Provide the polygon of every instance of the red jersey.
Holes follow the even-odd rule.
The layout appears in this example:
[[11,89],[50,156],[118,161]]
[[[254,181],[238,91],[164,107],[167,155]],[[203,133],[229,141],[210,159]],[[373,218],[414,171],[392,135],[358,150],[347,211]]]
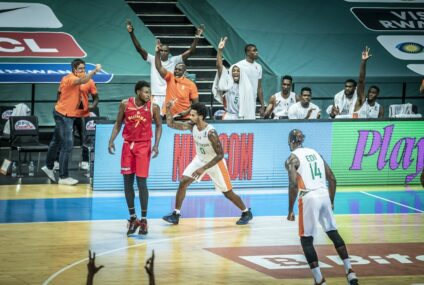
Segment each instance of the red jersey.
[[135,104],[135,99],[136,98],[132,97],[128,99],[124,115],[125,120],[125,124],[124,129],[122,135],[125,141],[136,142],[143,141],[147,141],[151,140],[152,136],[152,120],[151,101],[149,101],[140,107]]

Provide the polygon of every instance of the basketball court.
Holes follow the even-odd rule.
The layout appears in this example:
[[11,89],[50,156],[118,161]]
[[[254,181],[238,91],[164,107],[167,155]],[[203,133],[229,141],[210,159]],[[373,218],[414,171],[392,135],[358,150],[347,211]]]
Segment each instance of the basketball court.
[[[96,264],[106,266],[95,277],[94,284],[149,284],[144,268],[145,260],[155,251],[155,266],[156,284],[312,284],[313,280],[304,258],[297,232],[297,222],[286,221],[288,203],[287,189],[251,190],[237,191],[252,210],[254,217],[250,224],[243,226],[234,225],[241,212],[221,194],[211,191],[188,191],[183,207],[179,225],[170,225],[160,218],[173,210],[175,191],[151,191],[149,205],[149,235],[126,237],[126,219],[128,215],[123,193],[98,191],[92,192],[88,184],[76,186],[42,185],[0,185],[0,284],[85,284],[87,268],[88,249],[96,252]],[[424,192],[419,186],[379,187],[339,187],[335,203],[335,212],[339,230],[346,243],[361,284],[424,284]],[[329,239],[322,231],[314,240],[321,263],[321,267],[328,284],[346,284],[341,263]]]

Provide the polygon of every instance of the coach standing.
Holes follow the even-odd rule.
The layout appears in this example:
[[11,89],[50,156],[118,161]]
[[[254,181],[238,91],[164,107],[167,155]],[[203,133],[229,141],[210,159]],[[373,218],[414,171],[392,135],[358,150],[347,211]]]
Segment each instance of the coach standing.
[[89,93],[96,101],[96,97],[92,95],[98,94],[92,77],[101,70],[101,65],[97,64],[95,69],[86,74],[85,69],[85,62],[80,59],[76,59],[71,62],[72,72],[62,78],[59,89],[60,95],[54,109],[53,114],[55,122],[55,127],[54,134],[47,153],[46,165],[41,168],[51,180],[56,182],[53,170],[54,162],[58,151],[60,148],[59,163],[59,184],[70,185],[74,185],[78,183],[76,179],[69,177],[68,168],[69,158],[72,152],[73,146],[73,125],[75,119],[81,117],[81,114],[87,113],[89,108],[88,97]]

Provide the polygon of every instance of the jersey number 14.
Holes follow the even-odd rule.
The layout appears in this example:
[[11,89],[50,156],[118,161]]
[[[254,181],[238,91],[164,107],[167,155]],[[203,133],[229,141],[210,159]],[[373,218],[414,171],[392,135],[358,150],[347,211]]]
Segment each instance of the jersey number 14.
[[317,162],[312,162],[314,163],[309,163],[310,168],[311,172],[312,179],[315,180],[315,177],[320,176],[318,177],[322,178],[322,174],[320,169],[317,164]]

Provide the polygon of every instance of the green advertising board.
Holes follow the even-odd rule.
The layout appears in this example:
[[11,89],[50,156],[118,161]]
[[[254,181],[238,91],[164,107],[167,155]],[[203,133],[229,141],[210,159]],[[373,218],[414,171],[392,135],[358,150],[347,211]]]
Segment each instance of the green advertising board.
[[424,163],[424,126],[423,121],[351,121],[349,122],[334,122],[332,128],[332,161],[331,165],[339,185],[378,185],[401,184],[419,184],[419,180]]

